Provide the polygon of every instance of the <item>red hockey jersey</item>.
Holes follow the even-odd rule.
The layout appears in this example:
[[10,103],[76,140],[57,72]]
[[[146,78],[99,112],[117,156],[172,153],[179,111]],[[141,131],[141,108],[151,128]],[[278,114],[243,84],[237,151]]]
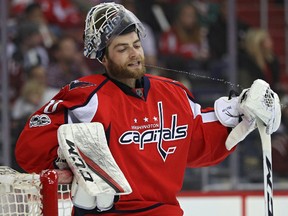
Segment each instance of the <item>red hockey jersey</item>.
[[[190,92],[180,83],[172,80],[150,75],[145,75],[142,80],[143,85],[141,89],[132,89],[104,75],[91,75],[72,82],[66,86],[49,102],[31,116],[18,140],[15,151],[17,160],[21,167],[30,172],[39,172],[44,169],[55,168],[53,164],[57,156],[57,129],[62,124],[84,122],[101,122],[104,126],[109,147],[117,163],[126,177],[132,188],[133,192],[128,195],[122,195],[111,211],[111,213],[132,213],[128,215],[183,215],[175,195],[180,191],[186,167],[199,167],[213,165],[221,161],[230,153],[226,149],[224,144],[228,134],[228,129],[219,123],[212,108],[204,110],[194,100]],[[93,211],[83,211],[78,215],[93,215]]]

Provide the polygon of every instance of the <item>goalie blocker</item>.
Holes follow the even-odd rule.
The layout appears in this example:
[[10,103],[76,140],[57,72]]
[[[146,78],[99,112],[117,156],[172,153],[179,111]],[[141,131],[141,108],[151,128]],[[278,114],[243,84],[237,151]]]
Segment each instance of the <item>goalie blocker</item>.
[[67,162],[74,175],[72,186],[72,198],[73,204],[77,207],[87,209],[89,210],[97,207],[99,211],[105,211],[111,208],[113,205],[114,196],[117,195],[129,194],[133,191],[121,170],[116,163],[109,149],[102,124],[97,122],[95,123],[82,123],[61,125],[58,130],[58,140],[62,155]]
[[[232,127],[233,129],[230,133],[226,141],[226,147],[229,151],[236,145],[243,140],[244,140],[247,135],[257,128],[256,121],[261,122],[266,126],[266,134],[270,135],[278,129],[280,125],[281,121],[281,107],[279,98],[277,94],[270,87],[268,83],[259,79],[255,80],[249,89],[244,89],[239,97],[230,98],[226,97],[222,97],[215,101],[214,107],[216,116],[221,123],[227,127]],[[241,122],[238,120],[241,119]]]

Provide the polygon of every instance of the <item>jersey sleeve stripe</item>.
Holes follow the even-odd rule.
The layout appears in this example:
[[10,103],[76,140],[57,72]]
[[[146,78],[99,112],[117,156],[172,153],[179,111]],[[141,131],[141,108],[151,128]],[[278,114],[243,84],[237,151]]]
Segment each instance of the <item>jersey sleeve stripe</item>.
[[97,111],[98,107],[98,97],[96,93],[91,97],[91,98],[88,103],[85,104],[85,106],[79,107],[71,111],[76,118],[77,118],[79,122],[91,122],[93,118],[93,117]]
[[218,121],[217,116],[216,118],[215,112],[209,112],[207,113],[201,113],[202,119],[204,123],[206,123]]
[[188,95],[187,94],[187,98],[189,102],[192,112],[194,116],[194,119],[198,116],[200,115],[202,118],[203,123],[206,123],[218,121],[217,117],[216,116],[214,111],[203,113],[201,111],[201,106],[198,104],[189,99]]

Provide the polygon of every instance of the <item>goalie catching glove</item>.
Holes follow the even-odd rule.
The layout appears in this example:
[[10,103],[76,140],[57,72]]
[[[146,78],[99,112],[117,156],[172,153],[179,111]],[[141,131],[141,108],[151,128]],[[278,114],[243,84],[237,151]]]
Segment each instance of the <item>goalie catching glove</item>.
[[270,135],[278,129],[280,125],[281,119],[281,107],[279,98],[277,94],[272,90],[270,88],[269,84],[262,80],[258,79],[253,82],[252,86],[248,89],[244,89],[241,94],[237,97],[222,97],[215,101],[214,106],[215,112],[218,119],[224,126],[234,128],[230,133],[227,139],[225,144],[227,149],[230,150],[241,141],[250,133],[257,127],[257,119],[262,121],[266,128],[266,133]]
[[90,210],[96,207],[100,211],[104,211],[108,210],[113,206],[114,196],[117,195],[129,194],[133,191],[121,170],[116,163],[110,151],[107,143],[103,125],[99,123],[79,123],[75,124],[69,124],[61,125],[58,130],[58,139],[60,151],[58,151],[58,155],[65,158],[70,168],[74,175],[72,186],[72,199],[74,206]]

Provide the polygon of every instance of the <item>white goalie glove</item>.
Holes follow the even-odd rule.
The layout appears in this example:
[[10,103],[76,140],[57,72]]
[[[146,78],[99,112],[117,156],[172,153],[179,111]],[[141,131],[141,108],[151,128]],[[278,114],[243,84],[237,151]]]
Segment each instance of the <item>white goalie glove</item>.
[[97,211],[106,211],[113,207],[114,195],[122,195],[131,193],[133,191],[121,170],[116,163],[110,151],[107,143],[103,125],[95,122],[96,123],[82,123],[61,125],[58,130],[58,139],[60,151],[59,151],[66,160],[70,168],[74,175],[71,194],[72,194],[72,202],[77,207],[89,210],[93,209],[97,207]]
[[248,89],[243,90],[239,97],[230,98],[226,97],[222,97],[215,101],[214,106],[216,115],[218,119],[224,126],[234,128],[229,135],[227,139],[225,144],[227,149],[230,150],[241,141],[250,133],[257,127],[256,120],[260,119],[266,127],[266,133],[270,135],[278,129],[280,125],[281,117],[281,107],[279,98],[277,94],[272,90],[270,88],[269,84],[262,80],[258,79],[253,82],[252,86]]

